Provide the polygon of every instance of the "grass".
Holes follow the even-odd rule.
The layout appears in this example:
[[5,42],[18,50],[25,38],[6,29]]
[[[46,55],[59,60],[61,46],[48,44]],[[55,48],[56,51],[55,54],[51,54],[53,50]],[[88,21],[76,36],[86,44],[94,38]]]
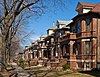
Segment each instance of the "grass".
[[[73,72],[71,72],[60,70],[60,71],[57,69],[52,69],[54,70],[47,71],[43,71],[31,72],[32,75],[33,73],[33,77],[100,77],[100,71],[95,70],[89,71]],[[47,67],[41,66],[34,66],[30,67],[26,67],[26,70],[33,70],[37,69],[38,70],[42,70],[47,69]]]
[[[55,69],[47,71],[34,72],[30,73],[33,74],[33,77],[100,77],[100,71],[95,70],[89,71],[75,72],[70,72],[61,70],[59,71]],[[10,77],[6,75],[9,75],[11,73],[9,73],[5,71],[6,72],[0,72],[0,76],[1,77],[3,77],[1,75],[3,75],[5,77]],[[40,69],[44,69],[47,67],[34,67],[30,69],[37,69],[42,70]]]
[[36,77],[36,76],[37,75],[37,77],[95,77],[100,77],[100,76],[94,76],[90,74],[77,72],[73,72],[61,71],[52,70],[50,71],[46,72],[48,71],[38,73],[36,74],[33,74],[33,77]]
[[91,75],[79,73],[77,72],[78,73],[67,74],[60,76],[57,77],[96,77]]
[[[88,74],[82,74],[82,73],[70,73],[70,74],[65,73],[65,74],[60,74],[56,72],[50,72],[50,73],[46,74],[46,72],[45,73],[39,73],[39,74],[37,74],[37,77],[95,77],[96,76],[88,75]],[[46,74],[46,75],[45,74]]]
[[[95,70],[89,71],[73,72],[71,71],[65,71],[61,70],[59,71],[56,69],[52,69],[54,70],[44,71],[33,73],[32,71],[33,77],[100,77],[100,71]],[[42,69],[44,68],[43,66]],[[40,69],[42,68],[37,68]]]

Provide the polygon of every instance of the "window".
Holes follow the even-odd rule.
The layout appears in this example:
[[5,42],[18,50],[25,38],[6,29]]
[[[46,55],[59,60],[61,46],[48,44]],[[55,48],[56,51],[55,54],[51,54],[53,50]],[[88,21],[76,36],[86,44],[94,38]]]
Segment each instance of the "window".
[[63,45],[61,45],[62,57],[63,55]]
[[77,24],[77,33],[81,32],[81,21],[78,21]]
[[90,68],[90,63],[86,63],[86,68]]
[[32,54],[33,60],[34,58],[34,51]]
[[76,54],[76,43],[74,43],[73,46],[73,54]]
[[58,55],[58,46],[56,44],[56,52],[55,50],[56,54],[56,58]]
[[69,55],[70,47],[69,43],[67,46],[66,44],[66,51],[67,55]]
[[77,44],[77,53],[76,54],[80,55],[81,53],[81,43],[79,42],[75,43]]
[[86,18],[86,31],[90,31],[90,23],[91,19],[90,18]]
[[54,38],[55,41],[58,41],[58,33],[55,33]]
[[48,51],[44,50],[44,57],[48,58],[47,57],[47,52]]
[[51,38],[51,42],[54,42],[54,38]]
[[49,35],[49,30],[47,30],[47,34]]
[[91,42],[87,41],[85,43],[85,48],[86,54],[89,54],[90,52],[90,43]]
[[86,62],[85,65],[85,70],[90,70],[91,68],[91,63],[90,62]]
[[48,58],[51,58],[51,53],[49,49],[48,52]]
[[60,33],[61,33],[62,36],[64,33],[63,29]]
[[82,64],[80,63],[82,62],[78,62],[76,63],[77,65],[77,69],[80,69]]
[[73,27],[72,25],[71,30],[73,33],[76,33],[76,29],[74,25]]

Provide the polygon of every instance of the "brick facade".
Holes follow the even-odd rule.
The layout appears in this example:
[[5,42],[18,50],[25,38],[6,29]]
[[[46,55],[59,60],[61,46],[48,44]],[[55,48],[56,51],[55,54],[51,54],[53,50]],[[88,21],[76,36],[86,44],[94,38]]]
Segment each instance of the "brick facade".
[[[41,40],[37,41],[37,43],[33,45],[24,51],[27,52],[34,52],[29,54],[35,54],[33,55],[35,56],[30,58],[33,59],[35,65],[39,64],[52,67],[56,67],[61,66],[67,63],[69,64],[71,69],[78,70],[90,70],[94,68],[100,68],[100,18],[99,11],[94,11],[96,10],[100,10],[100,9],[96,8],[98,6],[100,6],[100,5],[91,4],[89,2],[89,4],[85,3],[79,2],[76,8],[76,10],[78,13],[79,14],[72,19],[74,21],[65,21],[59,20],[55,23],[57,24],[56,27],[58,28],[54,28],[54,26],[46,31],[48,35]],[[84,13],[85,6],[86,7],[91,10],[89,11]],[[83,6],[83,8],[82,7],[79,6]],[[92,7],[96,6],[95,7],[95,8]],[[90,6],[90,5],[91,5],[91,9]],[[82,10],[84,11],[79,11]]]

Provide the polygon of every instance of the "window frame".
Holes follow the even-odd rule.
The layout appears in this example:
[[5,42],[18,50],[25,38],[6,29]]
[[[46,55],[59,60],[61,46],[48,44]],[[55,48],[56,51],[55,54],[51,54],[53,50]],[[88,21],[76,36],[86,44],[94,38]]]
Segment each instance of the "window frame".
[[90,29],[91,18],[86,18],[85,21],[86,26],[85,30],[86,32],[91,30]]
[[[85,41],[85,53],[87,55],[91,54],[90,53],[90,45],[90,41]],[[89,44],[88,47],[89,49],[87,49],[87,45],[86,44]]]
[[81,23],[80,19],[77,23],[77,33],[80,33],[81,31]]
[[[79,55],[81,54],[81,42],[76,42],[77,47],[77,51],[76,54]],[[80,48],[79,49],[79,47],[80,47]]]
[[61,30],[60,33],[62,35],[64,35],[65,31],[63,30]]

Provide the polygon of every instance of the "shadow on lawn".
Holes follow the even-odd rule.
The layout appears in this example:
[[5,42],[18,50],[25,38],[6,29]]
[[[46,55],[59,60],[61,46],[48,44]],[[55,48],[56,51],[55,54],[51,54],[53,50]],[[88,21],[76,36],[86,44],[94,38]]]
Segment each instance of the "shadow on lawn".
[[100,77],[100,70],[94,69],[95,70],[87,71],[80,71],[80,73],[83,73],[91,75],[96,77]]

